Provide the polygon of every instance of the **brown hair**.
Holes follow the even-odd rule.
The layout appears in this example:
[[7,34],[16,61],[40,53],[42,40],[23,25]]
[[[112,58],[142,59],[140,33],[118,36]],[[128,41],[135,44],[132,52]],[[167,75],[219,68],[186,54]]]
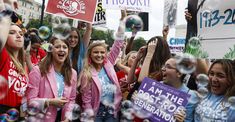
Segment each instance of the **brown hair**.
[[151,42],[157,39],[158,40],[157,43],[155,50],[155,51],[151,60],[149,71],[150,76],[151,74],[155,74],[157,72],[161,71],[161,68],[165,63],[171,56],[171,55],[168,44],[163,38],[164,37],[158,36],[154,36],[156,37],[153,37],[148,41],[147,45]]
[[80,43],[81,45],[80,40],[81,42],[80,34],[78,30],[79,29],[73,28],[72,27],[71,32],[74,31],[78,34],[78,44],[73,48],[72,53],[72,58],[71,56],[72,64],[73,68],[77,71],[78,71],[77,64],[78,59],[79,55],[80,51],[79,53],[80,49]]
[[[225,92],[225,97],[227,97],[227,98],[231,96],[234,96],[235,94],[235,70],[234,66],[235,68],[233,61],[229,59],[219,59],[215,61],[214,61],[211,65],[209,69],[208,74],[208,76],[212,68],[215,64],[221,64],[224,71],[227,79],[230,84],[227,89],[226,94]],[[211,91],[211,83],[209,80],[208,86],[208,90]]]
[[[41,75],[44,76],[48,73],[50,68],[52,65],[53,61],[53,57],[51,52],[48,52],[46,57],[39,63],[39,67],[41,72]],[[65,59],[64,63],[62,67],[62,71],[61,72],[64,77],[65,81],[65,82],[67,85],[71,85],[71,82],[70,82],[72,75],[72,69],[69,56],[67,56],[66,61]],[[54,37],[53,37],[50,39],[50,43],[53,44],[54,44],[55,41],[59,39]],[[68,41],[64,40],[62,40],[65,44],[69,47]]]
[[[27,75],[25,68],[26,67],[24,58],[25,56],[24,51],[24,47],[23,47],[19,50],[17,59],[14,58],[13,53],[10,48],[12,47],[10,47],[6,45],[7,46],[5,46],[7,51],[13,62],[18,72],[23,75]],[[13,25],[17,26],[22,30],[19,26],[13,23],[10,25],[13,26]],[[18,62],[17,60],[18,58]]]

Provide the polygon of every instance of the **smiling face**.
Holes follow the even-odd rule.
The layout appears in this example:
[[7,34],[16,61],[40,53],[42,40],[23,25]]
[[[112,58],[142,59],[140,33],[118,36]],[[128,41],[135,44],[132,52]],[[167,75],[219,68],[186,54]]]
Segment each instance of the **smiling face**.
[[71,31],[70,34],[69,39],[68,37],[69,46],[73,48],[78,44],[79,40],[79,36],[77,32],[75,31]]
[[24,43],[24,39],[22,30],[16,25],[11,25],[10,30],[8,36],[7,42],[6,45],[7,46],[10,48],[18,50],[22,48],[23,48]]
[[228,79],[224,70],[221,64],[217,63],[213,65],[210,70],[208,74],[209,76],[210,89],[213,94],[219,95],[223,95],[227,92],[226,91],[230,85]]
[[66,59],[68,56],[68,45],[66,45],[66,43],[61,40],[57,39],[54,41],[52,52],[53,60],[54,62],[59,64],[63,64]]
[[165,63],[165,64],[162,68],[163,79],[164,83],[171,85],[171,84],[175,83],[175,82],[180,80],[181,74],[177,71],[176,66],[176,62],[174,58],[172,58],[168,59]]
[[96,46],[92,48],[91,51],[90,56],[91,60],[94,65],[98,65],[102,66],[105,58],[106,56],[106,48],[103,46]]

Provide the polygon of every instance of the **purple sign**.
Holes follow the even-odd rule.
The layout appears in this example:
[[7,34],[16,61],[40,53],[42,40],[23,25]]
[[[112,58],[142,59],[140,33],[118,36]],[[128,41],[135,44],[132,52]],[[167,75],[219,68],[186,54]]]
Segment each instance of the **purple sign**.
[[137,97],[134,98],[134,105],[140,108],[145,112],[146,112],[152,115],[149,118],[150,120],[156,122],[173,122],[175,121],[174,117],[174,113],[185,107],[188,102],[188,100],[190,97],[190,95],[184,92],[178,90],[174,88],[154,80],[146,77],[142,82],[140,87],[139,88],[138,92]]

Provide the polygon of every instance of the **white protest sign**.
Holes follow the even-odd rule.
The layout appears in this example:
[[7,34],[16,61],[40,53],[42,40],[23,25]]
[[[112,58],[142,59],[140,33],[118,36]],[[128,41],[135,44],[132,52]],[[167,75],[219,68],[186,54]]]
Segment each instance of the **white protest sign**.
[[174,28],[176,24],[177,10],[177,0],[165,0],[164,5],[164,14],[163,21],[163,25],[166,26],[168,25],[170,28]]
[[[224,58],[228,58],[224,55],[228,55],[228,53],[231,53],[235,51],[235,50],[229,50],[231,49],[229,48],[234,49],[235,41],[235,1],[233,0],[228,0],[224,1],[220,0],[208,0],[210,1],[205,0],[201,7],[200,8],[197,14],[198,35],[202,40],[201,43],[203,51],[204,50],[209,54],[209,58],[217,58],[215,59]],[[198,6],[202,1],[203,3],[203,0],[199,1]]]
[[107,9],[115,9],[128,10],[133,11],[148,12],[150,11],[150,1],[152,0],[103,0],[102,2],[102,6]]
[[94,20],[93,25],[94,26],[105,26],[106,24],[106,12],[104,8],[102,6],[102,0],[98,0],[98,2],[97,6]]

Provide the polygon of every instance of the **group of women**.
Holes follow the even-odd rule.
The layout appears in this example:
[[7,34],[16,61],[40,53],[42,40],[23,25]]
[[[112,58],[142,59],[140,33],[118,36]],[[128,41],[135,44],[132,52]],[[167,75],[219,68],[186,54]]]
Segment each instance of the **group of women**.
[[[229,102],[229,98],[235,96],[235,62],[229,59],[218,59],[208,65],[203,61],[198,61],[197,69],[195,73],[200,73],[207,72],[209,79],[207,87],[208,93],[203,98],[197,90],[190,90],[183,81],[185,74],[182,74],[177,67],[176,59],[171,54],[165,37],[157,36],[150,39],[145,47],[140,48],[138,52],[129,52],[124,62],[121,61],[116,64],[119,70],[124,72],[125,78],[117,78],[117,71],[114,67],[121,50],[125,45],[124,38],[125,29],[121,19],[120,25],[116,34],[116,38],[110,51],[107,51],[108,47],[104,40],[96,40],[90,43],[90,38],[92,30],[91,24],[87,24],[85,32],[82,37],[77,29],[72,29],[68,39],[60,39],[53,36],[48,42],[53,45],[51,51],[46,53],[37,63],[33,64],[33,67],[29,68],[29,64],[31,60],[30,55],[24,48],[24,33],[18,25],[14,24],[9,25],[9,30],[1,30],[0,34],[8,32],[7,39],[1,38],[0,57],[0,75],[4,77],[8,84],[8,91],[4,97],[0,101],[0,114],[4,114],[9,110],[13,108],[18,110],[21,114],[19,119],[26,119],[27,115],[24,114],[33,102],[37,103],[37,109],[45,115],[41,120],[50,122],[57,121],[67,122],[74,120],[67,114],[73,112],[75,103],[79,103],[83,111],[92,110],[94,116],[93,121],[98,122],[113,122],[118,121],[121,116],[120,109],[120,104],[123,99],[127,99],[132,100],[144,77],[149,77],[164,84],[168,85],[186,93],[191,95],[189,99],[196,100],[199,102],[190,102],[185,106],[185,110],[174,114],[176,120],[181,122],[185,121],[189,122],[226,121],[231,122],[235,121],[235,111]],[[133,121],[144,121],[136,116]]]

